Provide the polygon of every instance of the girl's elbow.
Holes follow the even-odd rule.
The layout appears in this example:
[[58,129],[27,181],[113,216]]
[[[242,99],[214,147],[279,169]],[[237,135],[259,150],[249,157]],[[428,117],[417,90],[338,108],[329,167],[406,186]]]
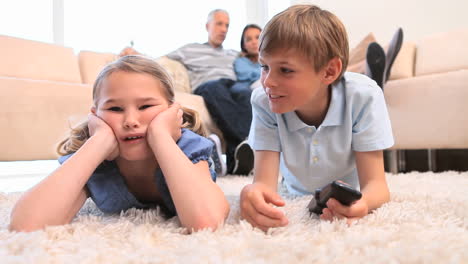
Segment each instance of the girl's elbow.
[[31,232],[39,230],[43,228],[43,226],[40,226],[36,224],[28,222],[20,222],[12,220],[9,225],[8,227],[9,231],[16,232]]
[[9,231],[20,232],[31,232],[43,229],[47,226],[51,226],[64,225],[70,223],[71,219],[54,220],[39,218],[41,217],[36,217],[29,215],[28,216],[11,214],[11,218],[10,223],[8,227]]
[[202,230],[209,229],[214,232],[224,221],[224,219],[213,218],[207,217],[201,217],[198,219],[186,226],[189,229],[194,231],[198,231]]
[[199,220],[194,221],[196,222],[191,223],[185,227],[194,232],[200,231],[203,230],[208,229],[212,231],[215,231],[220,223],[218,223],[211,221],[207,219],[201,219]]
[[187,226],[186,227],[192,230],[197,231],[207,229],[214,231],[221,225],[222,225],[227,218],[229,214],[229,205],[228,205],[222,210],[217,211],[219,212],[206,213],[202,213],[198,216],[194,218],[194,221]]
[[14,232],[30,232],[35,230],[33,226],[32,225],[33,223],[25,221],[25,218],[20,216],[16,213],[16,208],[14,208],[10,216],[10,222],[8,226],[8,230]]

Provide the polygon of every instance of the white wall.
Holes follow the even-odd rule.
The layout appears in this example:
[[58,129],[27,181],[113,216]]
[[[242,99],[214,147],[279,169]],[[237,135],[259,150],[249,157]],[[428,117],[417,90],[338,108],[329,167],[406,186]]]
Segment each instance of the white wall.
[[356,44],[369,32],[373,32],[379,42],[386,43],[390,40],[397,27],[403,27],[405,40],[414,41],[431,34],[436,33],[463,28],[468,28],[468,0],[446,0],[442,1],[430,0],[313,0],[291,0],[291,4],[304,3],[312,3],[332,12],[338,16],[346,26],[349,36],[350,48]]
[[253,23],[263,27],[265,23],[269,20],[268,15],[268,2],[265,0],[245,0],[246,12],[246,24],[250,24]]

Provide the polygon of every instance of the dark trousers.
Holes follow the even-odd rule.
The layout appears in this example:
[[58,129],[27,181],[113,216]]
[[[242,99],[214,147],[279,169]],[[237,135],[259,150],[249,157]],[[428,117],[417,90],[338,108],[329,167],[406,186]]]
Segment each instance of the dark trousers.
[[247,138],[249,132],[252,119],[252,113],[250,99],[251,93],[251,89],[236,89],[235,81],[228,79],[221,79],[213,81],[209,81],[198,86],[194,93],[203,97],[208,110],[213,120],[222,131],[226,144],[226,155],[228,172],[232,172],[235,164],[234,159],[234,151],[238,144]]

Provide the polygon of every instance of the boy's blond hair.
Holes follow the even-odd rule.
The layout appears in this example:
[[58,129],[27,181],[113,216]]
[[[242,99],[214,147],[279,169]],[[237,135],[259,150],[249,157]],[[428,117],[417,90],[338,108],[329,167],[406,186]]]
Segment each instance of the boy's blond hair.
[[279,49],[294,50],[309,58],[313,64],[316,72],[322,69],[333,58],[338,57],[342,63],[342,70],[336,81],[339,81],[347,67],[349,55],[349,47],[346,29],[338,17],[333,14],[314,5],[294,5],[279,13],[272,18],[267,24],[261,34],[259,49],[260,53],[272,53]]

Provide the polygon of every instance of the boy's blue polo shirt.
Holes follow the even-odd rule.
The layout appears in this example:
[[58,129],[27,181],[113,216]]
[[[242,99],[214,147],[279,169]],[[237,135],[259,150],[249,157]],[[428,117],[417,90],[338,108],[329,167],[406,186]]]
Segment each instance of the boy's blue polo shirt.
[[269,107],[269,101],[263,89],[255,89],[252,94],[253,118],[249,136],[249,143],[254,150],[267,150],[281,152],[280,170],[283,177],[283,182],[291,194],[296,195],[312,194],[315,190],[335,180],[341,179],[358,189],[359,185],[354,152],[360,152],[382,150],[390,147],[394,144],[391,126],[382,90],[377,84],[366,76],[354,73],[346,73],[341,81],[332,86],[330,105],[325,118],[319,127],[310,126],[301,121],[295,112],[280,114],[273,113]]

